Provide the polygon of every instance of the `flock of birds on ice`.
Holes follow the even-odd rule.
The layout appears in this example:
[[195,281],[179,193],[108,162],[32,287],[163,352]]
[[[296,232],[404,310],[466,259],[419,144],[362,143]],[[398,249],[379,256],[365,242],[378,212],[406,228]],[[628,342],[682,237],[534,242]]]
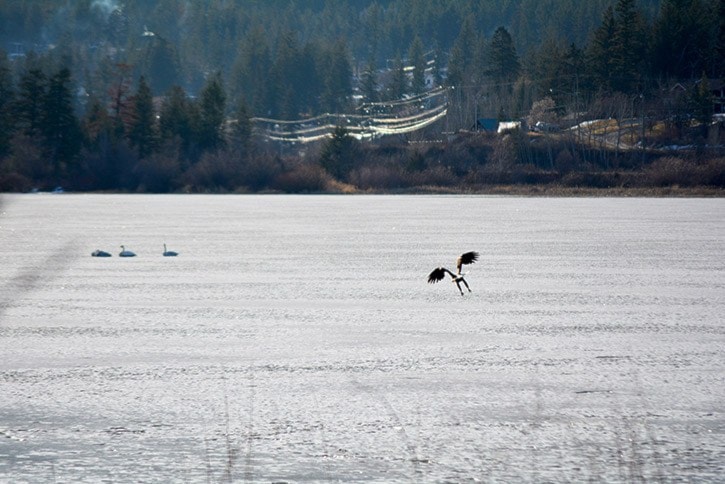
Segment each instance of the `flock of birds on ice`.
[[[134,257],[137,255],[133,251],[127,250],[124,245],[120,245],[121,251],[118,255],[121,257]],[[90,254],[94,257],[112,257],[111,253],[98,249]],[[174,257],[179,255],[177,252],[168,250],[166,244],[164,244],[164,250],[162,255],[166,257]]]
[[[461,295],[465,295],[460,283],[463,283],[468,292],[472,292],[467,282],[464,277],[466,273],[461,272],[463,265],[473,264],[479,259],[479,253],[475,251],[471,251],[461,254],[456,261],[456,266],[457,272],[453,272],[445,267],[438,267],[431,272],[428,277],[428,283],[436,283],[444,279],[447,273],[451,278],[451,282],[455,283]],[[135,253],[125,248],[125,246],[121,245],[121,251],[118,257],[136,257]],[[94,257],[111,257],[111,253],[101,250],[95,250],[91,255]],[[174,257],[178,255],[178,252],[168,250],[166,244],[164,244],[164,250],[162,254],[165,257]]]

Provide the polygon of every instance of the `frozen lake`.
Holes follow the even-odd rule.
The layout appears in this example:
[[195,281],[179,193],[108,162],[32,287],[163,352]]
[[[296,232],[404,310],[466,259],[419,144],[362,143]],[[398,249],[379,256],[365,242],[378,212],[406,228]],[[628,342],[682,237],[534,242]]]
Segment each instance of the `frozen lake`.
[[[725,462],[725,199],[577,199],[446,196],[188,196],[36,194],[3,196],[0,213],[0,482],[382,482],[723,482]],[[472,292],[462,297],[450,281],[427,285],[427,274],[439,264],[454,270],[456,256],[471,249],[482,253],[479,262],[466,268]],[[139,255],[131,260],[117,257],[121,243]],[[112,258],[90,258],[96,248],[114,253]],[[161,257],[164,243],[180,257]]]

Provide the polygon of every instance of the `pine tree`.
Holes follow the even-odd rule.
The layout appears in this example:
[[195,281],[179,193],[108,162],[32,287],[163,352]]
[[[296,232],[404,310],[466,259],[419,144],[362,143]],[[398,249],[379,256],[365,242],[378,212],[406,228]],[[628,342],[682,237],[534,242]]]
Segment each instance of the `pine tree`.
[[184,149],[188,148],[192,140],[198,117],[196,107],[191,101],[183,89],[179,86],[174,86],[167,95],[162,105],[160,114],[159,127],[160,136],[163,141],[170,141],[178,138],[184,145]]
[[568,48],[564,56],[565,72],[570,81],[575,83],[568,88],[571,90],[577,89],[579,77],[582,74],[585,67],[585,61],[584,54],[580,48],[575,43],[571,43]]
[[93,97],[89,102],[89,106],[81,121],[85,148],[81,154],[81,161],[84,178],[88,179],[89,187],[95,189],[112,189],[118,187],[117,167],[114,161],[114,153],[116,146],[114,135],[114,123],[108,112],[106,105],[100,99]]
[[105,33],[107,33],[109,40],[116,46],[123,46],[128,37],[129,27],[129,19],[122,9],[115,9],[108,17]]
[[640,11],[636,7],[636,0],[618,0],[615,9],[616,19],[612,53],[613,83],[614,89],[625,93],[634,91],[641,82],[645,51],[647,45],[646,32],[646,25]]
[[159,35],[155,35],[152,39],[147,56],[147,60],[145,67],[145,72],[147,72],[149,86],[153,92],[160,93],[168,91],[172,86],[178,83],[180,70],[176,52],[173,45],[168,41]]
[[221,73],[215,73],[207,82],[201,92],[199,100],[199,123],[197,133],[199,145],[202,150],[208,150],[212,151],[221,147],[224,143],[224,127],[226,104],[226,95],[222,84]]
[[711,32],[717,29],[717,18],[703,0],[664,0],[654,24],[653,32],[652,62],[655,72],[661,75],[684,79],[692,79],[698,75],[704,70],[710,68],[710,54],[712,50]]
[[411,83],[411,90],[414,95],[421,94],[425,89],[425,72],[426,64],[423,49],[423,45],[417,34],[411,44],[408,55],[409,62],[413,68],[413,73]]
[[387,100],[398,100],[402,98],[407,91],[407,80],[402,59],[399,53],[395,59],[389,82],[386,89],[387,93]]
[[465,69],[464,53],[462,48],[458,45],[454,45],[450,53],[450,57],[448,65],[447,79],[446,80],[448,86],[457,87],[464,85]]
[[81,135],[79,125],[73,109],[71,87],[70,88],[71,76],[70,69],[63,68],[48,79],[48,88],[43,100],[43,106],[41,118],[43,139],[46,150],[56,176],[61,175],[63,170],[73,159],[79,151],[81,144]]
[[113,122],[104,104],[97,98],[91,98],[88,104],[88,107],[81,123],[81,128],[84,138],[84,142],[86,146],[95,151],[100,150],[100,145],[105,142],[109,142],[113,131]]
[[156,121],[151,90],[144,76],[140,76],[138,87],[133,98],[134,119],[129,129],[129,139],[132,145],[137,151],[138,157],[142,159],[150,155],[156,148],[158,139]]
[[374,61],[370,58],[361,77],[361,91],[367,102],[376,102],[379,100],[377,75],[377,70],[375,66]]
[[159,120],[159,129],[160,147],[164,150],[174,150],[177,146],[183,162],[195,162],[200,155],[198,141],[199,110],[197,104],[191,100],[181,86],[173,86],[161,106]]
[[248,105],[253,113],[266,116],[270,115],[271,105],[270,98],[271,87],[269,81],[272,62],[267,37],[261,28],[255,28],[250,31],[241,43],[238,56],[234,67],[232,92],[236,97],[244,96]]
[[340,40],[333,45],[329,53],[328,63],[324,75],[323,107],[330,113],[346,112],[349,102],[349,97],[352,91],[352,69],[348,55],[347,47],[344,41]]
[[40,136],[43,110],[43,104],[46,97],[48,77],[39,69],[33,68],[26,72],[20,79],[18,94],[15,101],[14,109],[15,125],[25,134],[30,137]]
[[473,50],[473,57],[470,65],[467,70],[467,80],[472,86],[476,86],[475,90],[479,90],[486,82],[489,59],[489,46],[484,36],[482,35],[476,35],[472,41],[474,45]]
[[298,89],[300,82],[299,76],[301,52],[294,32],[288,31],[283,34],[279,40],[274,64],[271,69],[270,80],[272,87],[272,91],[276,96],[273,114],[284,119],[296,119],[300,111]]
[[12,76],[5,52],[0,49],[0,159],[8,152],[10,139],[15,127],[12,115],[12,108],[14,103],[15,93]]
[[700,122],[701,130],[703,137],[707,135],[707,130],[712,119],[713,109],[713,100],[709,80],[704,72],[701,78],[692,93],[691,98],[691,107],[696,119]]
[[496,83],[512,83],[519,75],[520,65],[512,37],[504,27],[498,27],[494,33],[491,39],[488,50],[488,74]]
[[603,14],[602,23],[595,31],[587,53],[587,58],[589,66],[589,70],[594,78],[596,85],[608,90],[612,89],[613,60],[614,40],[616,29],[616,25],[613,7],[608,7]]
[[346,180],[351,170],[353,169],[358,150],[358,142],[348,134],[348,131],[342,127],[336,127],[331,137],[325,144],[322,149],[320,157],[320,164],[328,173],[339,180]]
[[300,113],[307,113],[305,114],[317,113],[319,109],[322,81],[320,75],[318,66],[319,62],[320,50],[316,44],[308,43],[303,47],[298,64],[298,70],[296,91]]
[[242,155],[246,155],[246,153],[250,148],[253,129],[250,112],[245,101],[242,99],[238,103],[235,115],[236,115],[236,122],[233,129],[232,138],[235,148],[242,151]]
[[467,16],[462,25],[458,36],[451,50],[450,58],[448,66],[448,85],[453,86],[461,86],[466,83],[471,69],[474,64],[476,39],[477,39],[471,16]]
[[128,126],[132,123],[133,111],[131,104],[131,74],[132,68],[129,64],[120,63],[115,66],[114,79],[111,87],[109,93],[111,99],[110,106],[111,115],[113,119],[115,135],[118,138],[122,138],[127,132]]
[[562,43],[556,38],[549,37],[543,41],[540,47],[534,54],[533,71],[533,78],[537,84],[541,93],[549,93],[558,96],[562,90],[561,83],[564,73],[565,55]]
[[382,40],[382,9],[378,3],[374,2],[364,11],[362,21],[362,34],[366,40],[365,44],[367,48],[366,56],[374,62],[376,61],[379,51],[379,47]]
[[717,32],[715,42],[715,52],[713,53],[715,70],[714,71],[714,76],[719,77],[725,76],[725,0],[720,0],[717,6],[712,7],[715,15],[718,20],[717,25]]
[[439,45],[436,44],[436,48],[434,50],[434,61],[432,65],[432,74],[434,85],[435,87],[443,85],[443,80],[441,67],[443,59],[443,53]]

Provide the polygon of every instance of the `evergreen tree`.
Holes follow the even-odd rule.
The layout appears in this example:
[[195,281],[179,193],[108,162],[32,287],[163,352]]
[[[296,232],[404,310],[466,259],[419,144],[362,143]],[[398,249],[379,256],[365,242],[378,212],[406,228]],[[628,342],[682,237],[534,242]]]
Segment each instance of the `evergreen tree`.
[[554,38],[549,37],[541,44],[540,48],[535,51],[533,55],[534,60],[531,69],[534,79],[541,93],[549,93],[549,95],[557,95],[562,91],[561,82],[564,74],[565,62],[565,55],[564,48],[559,40]]
[[691,79],[698,75],[704,70],[710,68],[710,54],[712,50],[711,32],[717,29],[716,20],[717,18],[703,0],[664,0],[654,24],[653,33],[652,63],[655,72],[663,76],[685,79]]
[[26,72],[20,79],[18,94],[14,107],[15,124],[26,135],[30,137],[40,136],[43,110],[43,104],[46,98],[47,86],[48,81],[46,75],[39,69],[33,68]]
[[200,95],[199,104],[199,122],[197,134],[199,145],[202,150],[208,150],[212,151],[221,147],[224,143],[224,127],[226,104],[226,95],[222,84],[221,73],[217,73],[209,78]]
[[614,89],[625,93],[633,91],[641,83],[645,50],[647,45],[645,21],[635,4],[636,0],[618,0],[615,9],[615,28],[611,53],[612,58],[613,84]]
[[608,90],[612,89],[613,60],[614,40],[616,29],[616,25],[613,7],[608,7],[604,12],[601,25],[595,31],[587,53],[589,69],[594,79],[595,85],[599,85]]
[[725,76],[725,0],[720,0],[717,6],[712,7],[715,13],[715,17],[718,19],[716,31],[717,30],[715,42],[715,50],[713,54],[714,61],[713,64],[715,67],[714,76],[719,77]]
[[320,49],[316,44],[310,43],[306,43],[302,50],[298,65],[298,70],[296,91],[296,95],[298,99],[300,113],[310,114],[318,112],[320,103],[321,89],[322,80],[320,76],[318,65],[319,63]]
[[82,132],[85,145],[92,150],[99,150],[102,143],[109,142],[113,132],[113,121],[109,115],[107,109],[101,101],[97,98],[93,97],[89,102],[89,106],[86,111],[81,123]]
[[146,77],[140,76],[138,87],[133,99],[134,120],[129,128],[129,139],[132,145],[137,151],[138,157],[142,159],[150,155],[156,148],[158,139],[156,121],[151,90],[145,78]]
[[380,43],[382,39],[382,9],[378,3],[374,1],[363,13],[361,29],[362,37],[367,48],[366,57],[370,59],[375,63],[379,52]]
[[497,83],[511,83],[517,78],[520,69],[520,65],[512,37],[504,27],[498,27],[494,33],[491,39],[488,50],[488,60],[487,71],[490,77]]
[[579,79],[585,68],[585,57],[583,52],[576,44],[571,43],[564,56],[564,61],[565,65],[564,67],[566,76],[572,84],[569,86],[569,90],[573,91],[578,90],[579,84]]
[[434,62],[432,65],[432,74],[434,85],[435,87],[443,85],[443,81],[442,72],[441,68],[443,60],[443,53],[439,45],[436,44],[434,51]]
[[284,119],[296,119],[300,113],[299,98],[299,87],[301,83],[300,74],[300,64],[301,52],[294,32],[288,31],[280,37],[275,60],[271,70],[270,80],[272,85],[272,91],[275,95],[273,114]]
[[361,91],[367,102],[377,102],[379,97],[378,90],[377,71],[374,62],[371,58],[367,64],[361,76]]
[[467,69],[467,81],[478,91],[486,82],[486,75],[488,75],[489,61],[489,46],[484,36],[482,35],[476,35],[472,41],[474,45],[473,50],[473,57],[470,65]]
[[387,93],[387,100],[397,100],[402,99],[407,90],[407,80],[402,59],[399,53],[395,59],[389,82],[386,89]]
[[348,107],[349,101],[349,97],[352,91],[352,71],[345,42],[341,40],[335,43],[329,53],[329,57],[327,63],[327,69],[324,75],[323,105],[327,112],[334,113],[345,112]]
[[421,94],[426,89],[425,80],[425,73],[426,63],[423,50],[423,45],[419,37],[416,35],[409,49],[408,57],[409,63],[413,68],[411,87],[412,93],[416,95]]
[[0,159],[8,152],[11,135],[15,128],[15,124],[13,120],[12,111],[15,95],[15,91],[11,71],[4,51],[0,48]]
[[54,72],[62,68],[67,68],[72,72],[75,66],[76,46],[70,32],[66,30],[61,33],[59,38],[55,47],[44,56],[44,60],[50,68],[45,72]]
[[466,65],[464,59],[464,50],[458,45],[454,45],[450,53],[450,59],[448,64],[447,83],[448,86],[457,87],[464,85],[465,69]]
[[116,46],[123,46],[128,37],[129,27],[129,18],[122,10],[117,8],[109,15],[106,27],[104,30],[112,44]]
[[458,36],[451,50],[448,68],[448,85],[453,86],[461,86],[467,82],[470,71],[474,64],[476,40],[477,38],[471,17],[467,16],[462,25]]
[[161,36],[155,34],[150,44],[144,71],[147,73],[149,86],[152,91],[156,93],[160,93],[167,92],[174,85],[178,83],[180,69],[178,64],[177,55],[173,45]]
[[234,88],[232,92],[245,97],[246,101],[252,112],[258,115],[267,116],[271,114],[270,91],[270,84],[271,56],[266,34],[259,28],[255,28],[250,31],[242,42],[239,51],[239,55],[236,62],[233,76]]
[[707,136],[707,130],[712,120],[713,108],[713,98],[711,93],[709,80],[704,72],[696,87],[693,91],[691,97],[691,109],[700,124],[700,130],[703,137]]
[[81,135],[79,125],[73,109],[72,91],[70,86],[71,78],[70,69],[62,68],[48,80],[48,88],[43,100],[42,125],[42,130],[45,148],[53,168],[53,172],[57,176],[61,175],[63,168],[73,160],[81,147]]
[[88,179],[89,187],[95,189],[113,189],[118,187],[117,167],[114,162],[114,154],[117,140],[114,133],[114,121],[109,115],[107,107],[97,98],[91,98],[89,106],[82,120],[82,129],[85,148],[81,154],[84,178]]
[[253,129],[250,112],[246,102],[242,99],[238,103],[235,115],[236,115],[236,122],[233,129],[232,136],[233,143],[236,148],[241,150],[242,154],[246,154],[250,147]]
[[331,138],[326,142],[321,151],[320,162],[321,166],[331,175],[339,180],[346,180],[353,167],[359,149],[357,140],[351,137],[346,129],[338,126],[334,130]]
[[122,63],[115,66],[114,78],[113,83],[109,91],[111,100],[110,105],[110,109],[114,124],[115,137],[121,138],[127,133],[128,127],[133,121],[133,111],[130,98],[131,94],[131,76],[132,66]]
[[198,123],[199,114],[196,104],[191,101],[183,89],[179,86],[173,86],[161,107],[159,123],[159,131],[161,142],[167,145],[178,143],[186,159],[191,160],[196,159],[197,153],[196,131]]

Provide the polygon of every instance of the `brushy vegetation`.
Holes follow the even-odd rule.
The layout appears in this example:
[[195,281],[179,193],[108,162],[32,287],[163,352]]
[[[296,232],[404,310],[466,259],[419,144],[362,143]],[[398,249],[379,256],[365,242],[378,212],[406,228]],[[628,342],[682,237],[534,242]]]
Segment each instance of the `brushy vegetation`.
[[[725,195],[725,155],[704,155],[696,150],[675,152],[664,150],[620,150],[597,148],[578,144],[566,137],[549,137],[545,139],[535,134],[518,132],[503,135],[472,133],[459,133],[450,140],[420,144],[389,140],[375,144],[358,142],[341,130],[335,137],[320,145],[313,145],[292,154],[281,153],[261,142],[250,151],[254,156],[242,155],[231,148],[206,153],[195,163],[184,168],[178,163],[175,152],[155,154],[114,174],[124,181],[122,191],[165,193],[369,193],[463,192],[492,193],[563,190],[573,194],[576,189],[604,189],[612,191],[673,188],[679,193],[686,189],[694,194]],[[44,166],[31,164],[0,174],[0,191],[28,191],[35,188],[33,177],[44,176]],[[84,177],[64,179],[66,189],[77,190],[94,189],[94,172],[115,170],[97,158],[97,163]],[[113,153],[114,160],[134,159],[129,148]],[[27,149],[33,151],[34,146],[27,143]]]
[[[223,191],[301,193],[338,192],[498,192],[504,187],[521,192],[528,188],[535,191],[547,186],[563,189],[588,189],[631,190],[668,188],[689,189],[694,193],[719,194],[725,187],[725,156],[706,157],[696,152],[674,154],[663,151],[648,151],[644,159],[641,150],[603,152],[574,144],[564,138],[554,138],[544,141],[530,134],[516,132],[504,136],[469,133],[457,135],[453,140],[437,143],[415,144],[402,143],[361,144],[348,136],[342,147],[339,139],[332,139],[320,148],[312,148],[303,154],[284,156],[269,154],[235,167],[238,186],[218,186]],[[209,181],[196,171],[185,178],[186,184],[180,189],[190,191],[210,186]],[[594,161],[583,161],[580,157],[592,154]],[[226,166],[218,160],[215,166]],[[229,174],[223,179],[234,178]]]
[[346,181],[362,190],[373,191],[451,191],[490,192],[504,186],[532,187],[555,186],[567,188],[631,189],[673,187],[690,188],[710,188],[707,193],[715,193],[725,188],[725,156],[704,157],[695,153],[675,155],[665,152],[648,152],[645,161],[639,151],[595,153],[594,161],[582,161],[579,157],[592,151],[572,144],[562,139],[553,139],[543,143],[532,143],[530,135],[515,133],[501,137],[493,135],[468,135],[449,142],[434,145],[366,148],[361,159],[361,166],[352,171]]

